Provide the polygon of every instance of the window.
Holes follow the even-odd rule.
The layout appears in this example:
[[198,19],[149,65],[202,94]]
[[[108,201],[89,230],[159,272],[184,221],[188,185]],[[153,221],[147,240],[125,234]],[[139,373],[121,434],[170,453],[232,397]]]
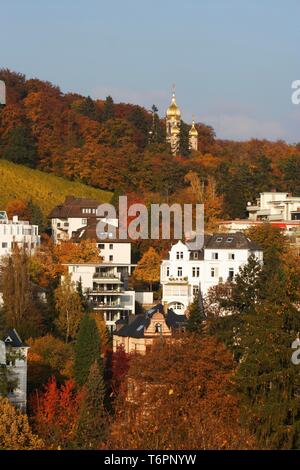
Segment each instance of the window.
[[215,268],[211,268],[211,277],[214,278],[215,276]]
[[166,276],[168,276],[169,278],[170,273],[170,269],[168,266],[166,269]]
[[113,249],[113,244],[109,244],[109,249]]
[[82,225],[87,225],[87,219],[82,219]]
[[213,252],[212,255],[212,259],[214,260],[218,260],[218,252]]
[[58,229],[61,225],[60,222],[58,222],[57,225]]
[[7,248],[7,243],[5,242],[2,243],[2,248]]
[[226,241],[227,243],[231,243],[233,241],[233,237],[228,237]]
[[109,255],[109,261],[112,262],[113,260],[113,255]]
[[194,259],[198,259],[198,252],[194,252],[193,257]]
[[235,258],[235,254],[233,253],[229,253],[228,256],[229,261],[230,260],[234,260]]
[[177,274],[179,277],[182,276],[182,267],[178,267],[177,272]]
[[104,249],[105,248],[105,244],[104,243],[100,243],[99,245],[98,243],[98,248],[100,249]]
[[216,242],[218,243],[222,242],[223,238],[224,237],[217,237]]
[[160,323],[156,323],[155,326],[155,333],[162,333],[162,325]]
[[193,294],[194,296],[198,294],[199,292],[199,286],[193,286]]
[[183,305],[180,303],[175,303],[172,305],[172,309],[181,310],[183,309]]
[[228,280],[231,281],[233,280],[234,274],[234,268],[229,268],[228,276]]
[[183,252],[176,252],[176,259],[183,259]]
[[198,267],[193,267],[192,270],[192,276],[195,277],[199,277],[200,275],[200,268]]

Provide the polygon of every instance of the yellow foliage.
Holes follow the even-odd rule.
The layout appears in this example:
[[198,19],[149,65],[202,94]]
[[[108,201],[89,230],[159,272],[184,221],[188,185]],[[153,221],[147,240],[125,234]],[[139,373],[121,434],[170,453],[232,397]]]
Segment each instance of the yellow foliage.
[[0,398],[0,450],[39,450],[44,448],[43,441],[38,436],[33,434],[29,425],[27,416],[14,407],[7,398]]
[[0,190],[0,208],[4,209],[9,201],[17,199],[30,200],[39,207],[46,217],[53,207],[63,202],[66,196],[71,195],[95,199],[100,202],[110,202],[113,193],[93,188],[77,182],[72,182],[57,176],[36,170],[30,169],[22,165],[18,165],[4,160],[0,160],[0,177],[1,181]]

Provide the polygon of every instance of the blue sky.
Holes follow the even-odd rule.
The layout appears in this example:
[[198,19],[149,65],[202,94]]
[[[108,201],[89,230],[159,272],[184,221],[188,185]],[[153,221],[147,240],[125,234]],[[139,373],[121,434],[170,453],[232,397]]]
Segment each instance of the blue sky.
[[162,116],[170,100],[172,83],[176,82],[176,96],[184,119],[189,123],[194,113],[196,120],[213,125],[218,137],[241,140],[253,137],[285,140],[292,142],[300,142],[300,107],[291,103],[291,82],[300,78],[300,0],[113,0],[0,0],[0,66],[53,82],[65,92],[74,91],[97,98],[103,98],[110,93],[116,101],[137,103],[149,108],[155,102]]

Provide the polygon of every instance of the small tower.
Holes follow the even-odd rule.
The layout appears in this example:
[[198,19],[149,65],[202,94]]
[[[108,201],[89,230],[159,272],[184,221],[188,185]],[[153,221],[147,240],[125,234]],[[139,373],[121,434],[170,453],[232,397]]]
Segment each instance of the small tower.
[[195,126],[195,122],[193,119],[191,128],[189,132],[189,149],[192,150],[198,150],[198,132]]
[[180,137],[180,133],[181,113],[179,107],[177,106],[175,94],[175,87],[173,86],[172,102],[171,103],[167,110],[166,117],[166,141],[170,144],[172,153],[175,155],[179,152]]

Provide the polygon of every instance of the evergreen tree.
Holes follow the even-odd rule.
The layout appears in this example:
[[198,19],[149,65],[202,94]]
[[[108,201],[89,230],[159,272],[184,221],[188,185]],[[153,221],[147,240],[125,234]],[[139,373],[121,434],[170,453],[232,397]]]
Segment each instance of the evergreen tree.
[[86,312],[81,321],[75,345],[74,375],[76,382],[79,386],[83,386],[86,383],[91,365],[97,360],[100,368],[102,366],[102,362],[100,344],[100,338],[96,323]]
[[292,352],[291,345],[300,330],[300,312],[290,303],[283,302],[278,306],[279,298],[276,305],[272,302],[265,302],[257,305],[253,312],[247,314],[239,335],[240,349],[242,353],[237,373],[237,388],[240,394],[242,406],[242,419],[249,425],[250,429],[255,435],[261,447],[275,449],[300,449],[300,403],[299,398],[300,380],[299,369],[291,361]]
[[195,295],[194,299],[192,303],[189,307],[189,312],[188,319],[186,325],[186,330],[191,333],[201,334],[203,330],[203,323],[206,317],[205,316],[201,293],[199,290],[199,294]]
[[262,279],[261,280],[262,269],[261,265],[254,255],[250,255],[248,262],[245,266],[241,267],[232,284],[231,293],[228,305],[224,305],[224,307],[232,307],[235,312],[244,313],[252,311],[259,297]]
[[189,126],[181,120],[180,128],[180,132],[179,136],[180,140],[179,149],[179,154],[182,156],[187,156],[190,154],[189,143]]
[[23,125],[20,125],[15,127],[9,131],[6,144],[3,149],[2,153],[2,157],[15,163],[24,164],[29,166],[34,167],[36,163],[38,158],[36,146],[34,139],[29,128]]
[[105,392],[105,386],[103,378],[103,368],[99,366],[99,362],[96,361],[91,365],[86,386],[86,394],[81,409],[78,424],[78,443],[80,448],[87,449],[97,449],[107,436],[107,416],[104,404]]
[[102,115],[102,120],[105,121],[113,118],[115,113],[114,106],[114,102],[111,96],[107,96],[104,105]]

